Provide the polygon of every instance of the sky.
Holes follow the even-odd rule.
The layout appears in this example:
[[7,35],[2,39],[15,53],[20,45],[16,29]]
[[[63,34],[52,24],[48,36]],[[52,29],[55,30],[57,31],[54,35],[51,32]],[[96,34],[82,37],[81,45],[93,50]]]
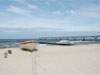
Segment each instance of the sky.
[[[75,31],[79,36],[82,32],[83,32],[88,35],[95,34],[95,35],[99,33],[100,31],[100,0],[0,0],[0,38],[7,38],[5,39],[14,38],[29,38],[38,37],[47,36],[51,36],[70,35],[67,33],[72,32],[74,36]],[[79,33],[80,31],[80,34]]]

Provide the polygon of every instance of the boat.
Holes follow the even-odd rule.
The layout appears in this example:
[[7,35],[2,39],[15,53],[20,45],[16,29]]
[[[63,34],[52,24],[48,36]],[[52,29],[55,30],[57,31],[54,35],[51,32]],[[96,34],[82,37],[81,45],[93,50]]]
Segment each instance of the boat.
[[37,50],[36,47],[36,42],[30,41],[23,41],[25,42],[21,42],[20,45],[21,50],[29,51],[32,52]]

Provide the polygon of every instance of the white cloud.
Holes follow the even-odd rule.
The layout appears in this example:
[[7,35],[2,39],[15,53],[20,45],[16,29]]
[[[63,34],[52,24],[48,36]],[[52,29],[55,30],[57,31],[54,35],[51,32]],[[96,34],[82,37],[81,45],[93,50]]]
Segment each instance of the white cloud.
[[62,15],[66,14],[71,15],[77,15],[77,11],[72,9],[68,10],[64,11],[66,12],[59,11],[61,10],[55,11],[53,11],[52,14],[55,15]]
[[55,2],[59,0],[46,0],[50,2]]
[[[43,1],[48,2],[55,2],[59,0],[40,0],[38,1],[45,2]],[[37,1],[38,0],[36,0],[36,1]]]
[[30,11],[20,8],[16,6],[10,5],[12,6],[8,6],[10,7],[6,10],[9,12],[17,14],[25,15],[29,15],[30,13]]
[[17,30],[19,29],[13,28],[1,27],[0,30],[0,32],[7,33],[16,33],[21,31]]
[[77,13],[77,11],[72,9],[64,11],[66,12],[66,14],[76,15]]
[[61,11],[53,11],[52,14],[57,15],[61,15]]
[[93,6],[85,7],[79,10],[79,15],[85,17],[95,18],[99,18],[100,16],[100,6],[96,5],[98,6]]
[[27,1],[25,0],[12,0],[19,3],[25,3]]
[[28,7],[31,9],[36,10],[40,8],[36,5],[28,4]]

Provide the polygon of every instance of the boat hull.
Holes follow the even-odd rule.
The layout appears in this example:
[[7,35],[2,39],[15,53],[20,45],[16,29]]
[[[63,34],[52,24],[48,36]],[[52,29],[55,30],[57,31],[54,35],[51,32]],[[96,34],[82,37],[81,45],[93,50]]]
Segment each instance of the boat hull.
[[31,51],[31,52],[36,50],[36,43],[27,43],[23,44],[20,44],[20,47],[22,50]]

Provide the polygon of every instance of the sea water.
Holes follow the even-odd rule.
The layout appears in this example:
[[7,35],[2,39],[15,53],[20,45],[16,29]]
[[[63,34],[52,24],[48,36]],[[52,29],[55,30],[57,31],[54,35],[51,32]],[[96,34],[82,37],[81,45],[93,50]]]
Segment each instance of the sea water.
[[85,39],[87,40],[83,40],[83,38],[78,36],[76,37],[61,37],[63,38],[55,37],[50,37],[52,38],[48,37],[35,39],[0,39],[0,48],[5,48],[18,47],[20,46],[20,42],[25,41],[32,41],[33,40],[38,41],[36,42],[44,45],[38,45],[40,46],[44,46],[46,44],[50,43],[54,43],[58,42],[62,40],[68,40],[69,42],[73,42],[75,46],[76,43],[76,45],[85,44],[100,44],[100,38],[99,38],[95,40],[96,39],[89,37]]

